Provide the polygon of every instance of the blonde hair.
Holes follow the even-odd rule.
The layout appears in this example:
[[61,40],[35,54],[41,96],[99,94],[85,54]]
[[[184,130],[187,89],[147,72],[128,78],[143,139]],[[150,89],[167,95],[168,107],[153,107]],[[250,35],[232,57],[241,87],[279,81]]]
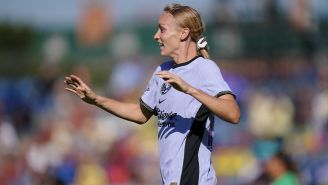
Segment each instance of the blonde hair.
[[[174,3],[166,6],[163,10],[168,13],[172,14],[178,23],[182,28],[189,28],[190,30],[190,36],[192,40],[196,43],[201,37],[204,30],[204,24],[198,12],[194,9],[188,6],[184,6],[179,4]],[[199,48],[198,52],[205,58],[209,58],[208,49],[207,47],[203,48]]]

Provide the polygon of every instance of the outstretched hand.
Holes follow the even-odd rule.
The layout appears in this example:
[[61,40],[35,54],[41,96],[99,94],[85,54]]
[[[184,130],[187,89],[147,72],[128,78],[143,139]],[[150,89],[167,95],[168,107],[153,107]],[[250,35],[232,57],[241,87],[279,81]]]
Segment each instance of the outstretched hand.
[[64,83],[69,87],[64,88],[67,90],[75,94],[81,98],[84,101],[90,104],[94,104],[95,103],[96,95],[80,78],[74,75],[69,75],[71,76],[65,77]]
[[160,71],[156,73],[157,76],[161,78],[166,82],[171,84],[176,90],[183,92],[187,94],[189,94],[193,87],[182,79],[182,78],[177,75],[171,73],[167,71]]

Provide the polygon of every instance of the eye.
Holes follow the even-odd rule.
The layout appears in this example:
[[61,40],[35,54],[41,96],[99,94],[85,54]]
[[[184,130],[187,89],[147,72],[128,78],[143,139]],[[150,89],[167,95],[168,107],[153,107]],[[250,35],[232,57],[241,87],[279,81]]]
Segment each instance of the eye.
[[159,27],[158,27],[161,33],[164,33],[166,30],[163,26],[159,25]]

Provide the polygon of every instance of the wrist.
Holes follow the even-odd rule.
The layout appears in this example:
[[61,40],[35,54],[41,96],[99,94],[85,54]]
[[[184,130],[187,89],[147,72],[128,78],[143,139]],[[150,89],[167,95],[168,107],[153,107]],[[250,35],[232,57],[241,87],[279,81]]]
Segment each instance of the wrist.
[[99,96],[95,93],[91,91],[92,92],[89,92],[87,96],[85,97],[87,97],[86,100],[87,103],[95,105],[98,105],[100,100],[99,101]]
[[187,90],[186,94],[188,94],[192,96],[193,96],[197,93],[197,89],[193,87],[191,87]]
[[92,97],[92,101],[94,105],[99,105],[101,100],[100,96],[99,96],[96,94],[95,93]]

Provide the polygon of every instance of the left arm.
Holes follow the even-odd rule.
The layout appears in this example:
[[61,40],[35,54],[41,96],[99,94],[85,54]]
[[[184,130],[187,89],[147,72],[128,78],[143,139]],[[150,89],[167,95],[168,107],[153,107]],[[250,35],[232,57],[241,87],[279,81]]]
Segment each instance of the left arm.
[[236,124],[239,122],[240,116],[240,111],[237,103],[236,102],[234,97],[230,94],[226,94],[219,97],[214,97],[209,95],[202,91],[191,86],[190,87],[186,92],[186,94],[188,94],[192,96],[209,108],[209,110],[222,119],[226,121],[231,123]]
[[223,95],[219,97],[215,97],[211,96],[200,90],[193,87],[178,76],[171,73],[167,71],[161,71],[157,73],[157,77],[158,76],[166,81],[165,82],[169,83],[176,89],[192,96],[200,102],[209,108],[209,110],[222,119],[233,124],[237,124],[239,122],[240,116],[240,112],[239,107],[235,99],[232,95],[228,94]]

